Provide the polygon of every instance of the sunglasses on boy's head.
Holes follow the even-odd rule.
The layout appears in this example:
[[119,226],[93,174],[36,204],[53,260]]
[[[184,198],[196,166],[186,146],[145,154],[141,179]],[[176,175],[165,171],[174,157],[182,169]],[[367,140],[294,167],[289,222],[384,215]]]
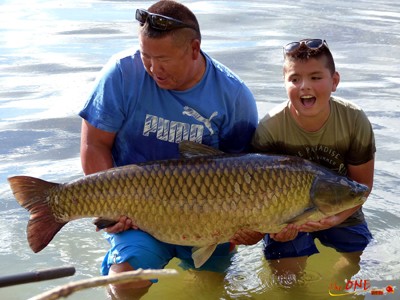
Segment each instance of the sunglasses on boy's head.
[[197,31],[197,29],[190,25],[184,23],[176,19],[169,17],[157,14],[151,13],[143,9],[137,9],[136,12],[135,17],[137,21],[139,21],[140,25],[143,26],[147,21],[149,25],[149,26],[156,30],[167,31],[179,28],[191,28]]
[[293,53],[294,52],[299,49],[302,45],[305,45],[308,49],[312,50],[316,50],[324,46],[329,49],[328,45],[326,41],[321,39],[305,39],[298,42],[293,42],[289,43],[283,47],[284,55]]

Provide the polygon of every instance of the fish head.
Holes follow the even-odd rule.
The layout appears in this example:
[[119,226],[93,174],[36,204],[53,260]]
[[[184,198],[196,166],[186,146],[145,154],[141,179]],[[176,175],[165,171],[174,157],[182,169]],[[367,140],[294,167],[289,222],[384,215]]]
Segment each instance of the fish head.
[[312,202],[318,209],[322,213],[327,216],[331,216],[348,209],[361,205],[366,201],[369,189],[366,185],[357,182],[346,177],[330,174],[324,174],[324,175],[316,177],[311,188],[310,194]]

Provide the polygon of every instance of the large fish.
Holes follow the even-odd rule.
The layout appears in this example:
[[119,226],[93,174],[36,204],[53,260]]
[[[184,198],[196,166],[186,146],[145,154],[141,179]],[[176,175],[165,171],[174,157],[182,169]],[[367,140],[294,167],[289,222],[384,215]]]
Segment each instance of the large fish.
[[367,187],[306,160],[297,157],[261,154],[245,154],[229,155],[206,146],[192,143],[180,143],[181,152],[185,154],[186,158],[151,162],[115,168],[80,178],[74,181],[62,184],[54,183],[27,176],[17,176],[8,178],[12,191],[19,204],[30,212],[30,218],[27,229],[28,242],[33,252],[38,252],[45,248],[61,228],[71,220],[89,217],[99,217],[109,220],[117,220],[122,214],[130,217],[138,227],[164,242],[195,247],[192,256],[196,267],[201,266],[213,252],[217,244],[226,242],[240,229],[249,229],[261,232],[275,233],[279,231],[289,223],[303,224],[308,220],[318,220],[322,218],[362,204],[366,199]]

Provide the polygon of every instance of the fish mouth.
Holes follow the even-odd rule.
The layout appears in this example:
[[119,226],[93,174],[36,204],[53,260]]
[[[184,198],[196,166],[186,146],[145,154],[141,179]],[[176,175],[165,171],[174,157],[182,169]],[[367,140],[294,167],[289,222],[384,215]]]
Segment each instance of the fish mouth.
[[365,195],[360,198],[360,204],[362,204],[366,202],[367,200],[367,196],[368,198],[367,193],[365,193]]
[[307,108],[311,107],[315,104],[316,100],[317,100],[315,96],[309,95],[304,95],[306,96],[302,96],[301,95],[300,100],[303,106]]

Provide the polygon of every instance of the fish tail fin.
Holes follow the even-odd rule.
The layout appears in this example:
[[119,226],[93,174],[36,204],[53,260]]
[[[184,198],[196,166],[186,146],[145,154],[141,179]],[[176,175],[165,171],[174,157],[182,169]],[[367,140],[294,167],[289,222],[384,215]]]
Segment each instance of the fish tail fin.
[[8,178],[11,189],[18,203],[27,210],[30,212],[30,219],[27,228],[27,234],[28,242],[33,252],[37,253],[47,246],[56,234],[67,222],[61,222],[57,221],[53,214],[47,198],[49,189],[53,188],[59,185],[59,184],[46,181],[36,178],[27,176],[16,176]]

